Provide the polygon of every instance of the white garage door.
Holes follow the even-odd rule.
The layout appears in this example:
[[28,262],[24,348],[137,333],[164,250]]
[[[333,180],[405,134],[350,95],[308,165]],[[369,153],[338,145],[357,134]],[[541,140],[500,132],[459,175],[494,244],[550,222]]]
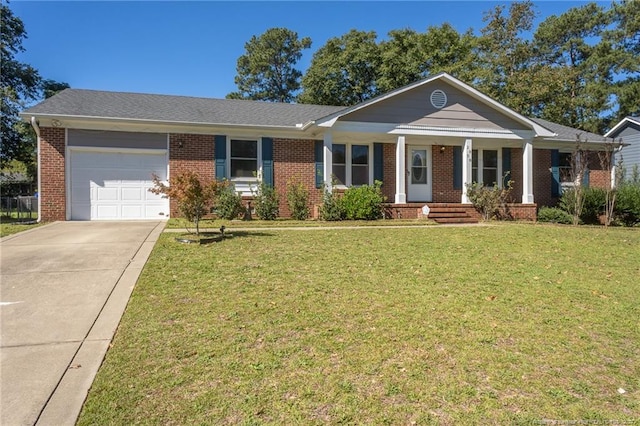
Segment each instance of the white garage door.
[[165,152],[153,153],[99,152],[91,151],[71,150],[70,171],[71,192],[70,196],[71,220],[122,220],[167,218],[169,213],[169,201],[148,191],[153,187],[152,176],[154,172],[161,180],[167,181],[167,162]]

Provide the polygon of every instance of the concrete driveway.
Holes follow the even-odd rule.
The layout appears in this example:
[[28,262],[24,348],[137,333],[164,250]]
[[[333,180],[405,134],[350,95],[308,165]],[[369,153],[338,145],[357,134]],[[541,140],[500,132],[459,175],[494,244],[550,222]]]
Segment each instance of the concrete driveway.
[[0,425],[71,425],[75,423],[89,388],[104,357],[138,277],[164,225],[159,221],[129,222],[58,222],[1,239],[0,248],[1,275],[0,302]]

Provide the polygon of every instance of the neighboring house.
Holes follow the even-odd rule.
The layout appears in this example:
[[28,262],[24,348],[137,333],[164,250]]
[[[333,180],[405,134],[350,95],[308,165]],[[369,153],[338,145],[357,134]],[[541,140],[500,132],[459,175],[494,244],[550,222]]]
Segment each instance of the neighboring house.
[[[261,180],[274,185],[280,195],[281,216],[290,216],[286,204],[286,186],[289,181],[302,182],[310,191],[312,204],[321,203],[323,185],[330,187],[334,179],[339,188],[383,181],[382,189],[390,204],[387,210],[393,217],[416,218],[425,204],[434,207],[453,204],[469,207],[465,187],[474,181],[501,185],[506,172],[514,183],[512,214],[518,218],[535,219],[537,206],[555,204],[560,193],[560,162],[562,153],[571,153],[575,148],[577,134],[593,151],[603,148],[603,137],[541,120],[524,117],[444,72],[349,108],[339,107],[67,89],[20,114],[32,123],[38,134],[40,174],[39,179],[41,220],[147,219],[170,216],[176,212],[175,204],[149,192],[152,172],[162,179],[189,169],[206,179],[230,179],[244,195],[250,195],[250,187]],[[610,172],[594,168],[590,175],[591,185],[609,185]]]
[[0,194],[2,198],[28,195],[34,195],[34,184],[31,178],[23,173],[17,172],[0,172]]
[[635,167],[640,168],[640,117],[636,117],[628,116],[615,125],[605,136],[616,140],[621,139],[625,145],[620,151],[616,153],[616,164],[620,165],[624,168],[626,176],[630,176]]

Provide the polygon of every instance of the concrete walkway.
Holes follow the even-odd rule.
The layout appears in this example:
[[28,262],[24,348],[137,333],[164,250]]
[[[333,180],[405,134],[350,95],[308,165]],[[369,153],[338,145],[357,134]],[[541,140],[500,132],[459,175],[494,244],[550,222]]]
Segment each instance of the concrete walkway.
[[157,239],[164,227],[164,222],[58,222],[4,238],[0,242],[1,281],[0,296],[0,425],[73,425],[111,341],[138,277]]

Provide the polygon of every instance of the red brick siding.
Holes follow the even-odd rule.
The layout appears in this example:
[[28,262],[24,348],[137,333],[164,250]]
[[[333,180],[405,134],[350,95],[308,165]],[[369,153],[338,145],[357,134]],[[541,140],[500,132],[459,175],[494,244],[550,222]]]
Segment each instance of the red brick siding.
[[550,171],[551,165],[551,150],[533,149],[533,182],[534,202],[539,206],[552,206],[556,204],[558,198],[552,197],[552,175]]
[[39,196],[41,199],[41,215],[40,219],[43,221],[62,221],[66,220],[66,196],[65,173],[65,129],[61,128],[55,128],[41,127],[40,154],[40,162],[41,184],[39,189]]
[[[204,181],[209,182],[215,178],[214,153],[214,135],[180,134],[170,134],[169,153],[169,168],[170,177],[175,176],[186,171],[195,171]],[[172,217],[178,217],[177,206],[174,200],[170,200],[170,213]]]
[[454,189],[454,171],[453,150],[453,146],[448,146],[442,151],[440,145],[432,145],[432,166],[433,170],[432,175],[432,201],[438,203],[461,203],[462,189]]
[[312,213],[313,206],[320,203],[322,198],[322,188],[315,188],[315,140],[297,139],[279,139],[275,138],[273,142],[274,180],[274,186],[278,193],[279,197],[279,217],[291,217],[291,213],[287,205],[287,197],[286,188],[288,182],[301,182],[309,191],[309,208]]
[[[522,199],[523,161],[523,153],[521,148],[511,148],[511,172],[508,178],[513,181],[512,186],[512,190],[510,196],[510,202],[515,203],[521,203]],[[534,199],[535,202],[535,196]]]
[[599,188],[606,189],[610,187],[611,183],[611,174],[610,170],[605,170],[603,169],[599,159],[598,152],[590,152],[588,165],[589,171],[589,186]]
[[515,203],[511,203],[507,205],[507,215],[511,218],[516,220],[520,220],[537,221],[537,204],[527,204]]
[[395,202],[395,191],[396,179],[395,172],[396,164],[395,157],[396,145],[384,143],[383,146],[383,179],[382,192],[385,197],[387,202]]

